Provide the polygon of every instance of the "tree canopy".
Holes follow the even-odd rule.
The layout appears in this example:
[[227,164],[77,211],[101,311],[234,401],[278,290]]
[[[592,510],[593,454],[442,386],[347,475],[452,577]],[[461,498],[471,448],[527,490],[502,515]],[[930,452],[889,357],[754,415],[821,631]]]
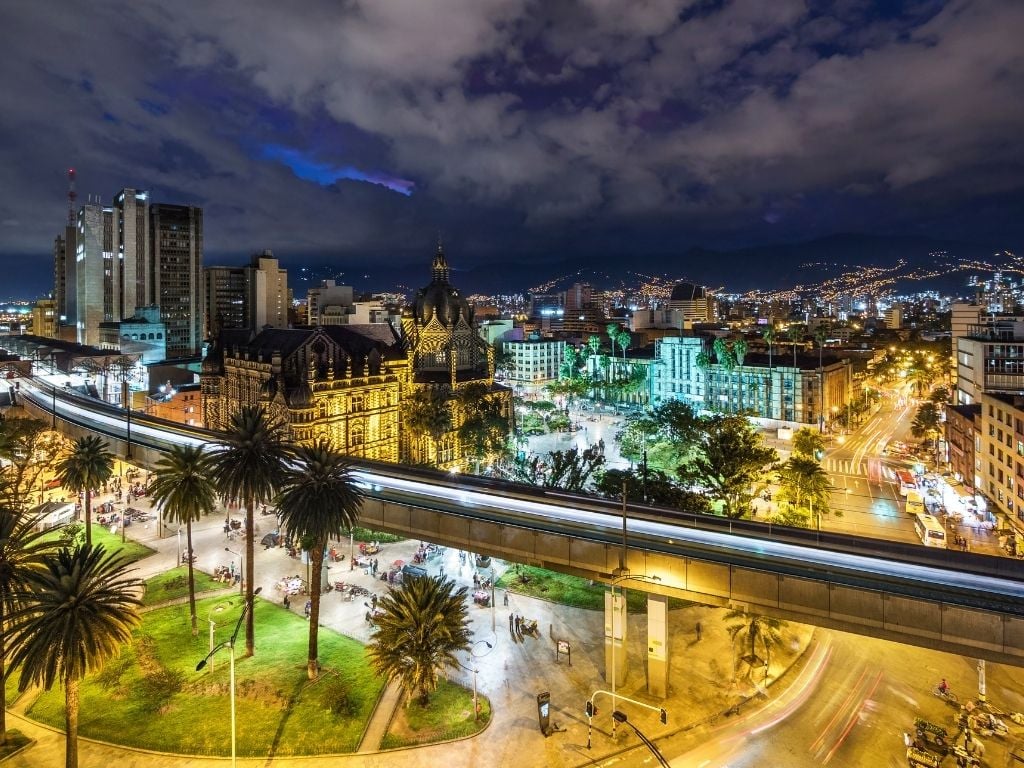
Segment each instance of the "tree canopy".
[[727,517],[739,518],[749,514],[753,497],[766,482],[767,476],[765,469],[777,461],[778,457],[774,449],[765,446],[760,435],[742,415],[713,415],[702,419],[702,429],[697,439],[694,454],[690,461],[679,468],[678,475],[685,485],[703,487],[710,497],[723,502],[723,512]]

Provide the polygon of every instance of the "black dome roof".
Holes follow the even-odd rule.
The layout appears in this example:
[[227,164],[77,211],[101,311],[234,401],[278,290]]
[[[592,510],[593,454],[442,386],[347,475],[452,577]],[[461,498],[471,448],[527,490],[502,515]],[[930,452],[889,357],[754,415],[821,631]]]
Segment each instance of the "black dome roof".
[[433,260],[432,270],[433,278],[430,284],[418,291],[413,303],[413,316],[418,325],[426,325],[435,316],[443,326],[455,325],[462,317],[468,322],[472,322],[472,311],[469,304],[449,282],[449,269],[440,242]]
[[703,286],[699,286],[695,284],[683,282],[676,285],[673,290],[669,301],[691,301],[706,298],[706,290]]

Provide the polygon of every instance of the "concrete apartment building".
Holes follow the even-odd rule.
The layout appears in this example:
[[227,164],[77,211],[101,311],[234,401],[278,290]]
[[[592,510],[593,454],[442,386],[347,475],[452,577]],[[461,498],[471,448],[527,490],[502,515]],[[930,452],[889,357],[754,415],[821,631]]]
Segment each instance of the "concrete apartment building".
[[348,323],[348,315],[354,314],[354,292],[351,286],[337,285],[335,280],[323,280],[320,286],[309,288],[307,292],[307,321],[310,326],[325,325],[342,325]]
[[205,325],[204,334],[206,338],[214,338],[223,329],[249,328],[257,332],[265,327],[288,328],[289,291],[286,272],[269,249],[253,255],[248,266],[210,266],[203,269],[203,298]]
[[650,402],[655,405],[674,399],[682,400],[698,410],[729,413],[748,412],[760,418],[793,423],[817,425],[826,423],[846,409],[854,394],[852,362],[828,352],[819,359],[817,354],[798,354],[795,365],[791,354],[773,354],[770,368],[768,354],[747,353],[733,365],[723,365],[710,354],[710,341],[700,336],[660,338],[655,345],[655,364],[650,367]]
[[193,357],[198,353],[202,344],[202,311],[201,294],[203,238],[203,218],[201,209],[193,206],[156,204],[151,207],[151,276],[147,283],[149,304],[160,308],[160,321],[166,326],[167,358]]
[[565,357],[566,342],[561,340],[551,340],[541,339],[537,334],[528,339],[521,341],[502,341],[502,350],[510,356],[511,363],[508,367],[505,382],[511,384],[531,384],[552,381],[558,378],[560,369]]

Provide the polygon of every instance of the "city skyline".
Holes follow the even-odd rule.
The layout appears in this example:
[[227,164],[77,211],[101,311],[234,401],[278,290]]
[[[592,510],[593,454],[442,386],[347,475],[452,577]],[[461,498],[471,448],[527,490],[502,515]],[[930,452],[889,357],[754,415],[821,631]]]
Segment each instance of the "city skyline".
[[951,238],[1014,250],[1021,240],[1020,156],[1014,144],[1024,117],[1018,98],[1022,78],[1013,31],[1024,23],[1024,9],[1011,2],[991,0],[915,4],[910,10],[883,4],[849,4],[826,13],[799,3],[649,3],[618,10],[592,5],[539,9],[512,2],[453,4],[425,13],[402,1],[280,16],[276,5],[250,13],[195,7],[173,16],[147,2],[126,10],[102,5],[82,16],[70,5],[20,9],[1,33],[16,86],[4,90],[3,148],[8,178],[1,201],[0,263],[17,264],[30,291],[48,273],[54,236],[66,218],[66,169],[77,168],[79,201],[127,186],[149,190],[163,200],[205,208],[207,262],[235,260],[269,247],[287,264],[352,264],[383,256],[411,264],[438,231],[467,267],[498,261],[537,261],[620,254],[662,255],[686,275],[685,252],[694,245],[724,248],[805,240],[840,232]]

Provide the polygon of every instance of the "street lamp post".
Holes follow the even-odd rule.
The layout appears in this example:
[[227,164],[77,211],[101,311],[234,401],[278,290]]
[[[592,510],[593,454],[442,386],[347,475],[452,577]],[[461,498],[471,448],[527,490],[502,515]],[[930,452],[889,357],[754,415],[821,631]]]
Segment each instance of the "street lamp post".
[[[251,603],[247,600],[244,605],[231,637],[228,641],[223,642],[211,650],[204,659],[196,665],[196,672],[201,671],[216,652],[225,647],[229,648],[230,668],[229,678],[230,698],[231,746],[231,764],[233,768],[237,765],[236,756],[236,718],[235,695],[235,644],[242,622],[246,615],[252,608]],[[253,592],[254,596],[260,593],[262,588],[258,588]]]
[[[478,689],[477,688],[477,675],[479,671],[476,664],[471,668],[464,665],[456,660],[456,663],[463,669],[473,674],[473,697],[474,717],[475,721],[479,721]],[[485,656],[493,649],[493,644],[486,640],[478,640],[473,645],[470,651],[472,657],[474,661]],[[487,650],[481,653],[477,653],[477,647],[482,644],[487,646]]]
[[240,590],[240,594],[244,593],[244,578],[245,566],[244,553],[235,552],[226,546],[224,550],[240,558],[240,569],[239,574],[243,577],[239,580]]

